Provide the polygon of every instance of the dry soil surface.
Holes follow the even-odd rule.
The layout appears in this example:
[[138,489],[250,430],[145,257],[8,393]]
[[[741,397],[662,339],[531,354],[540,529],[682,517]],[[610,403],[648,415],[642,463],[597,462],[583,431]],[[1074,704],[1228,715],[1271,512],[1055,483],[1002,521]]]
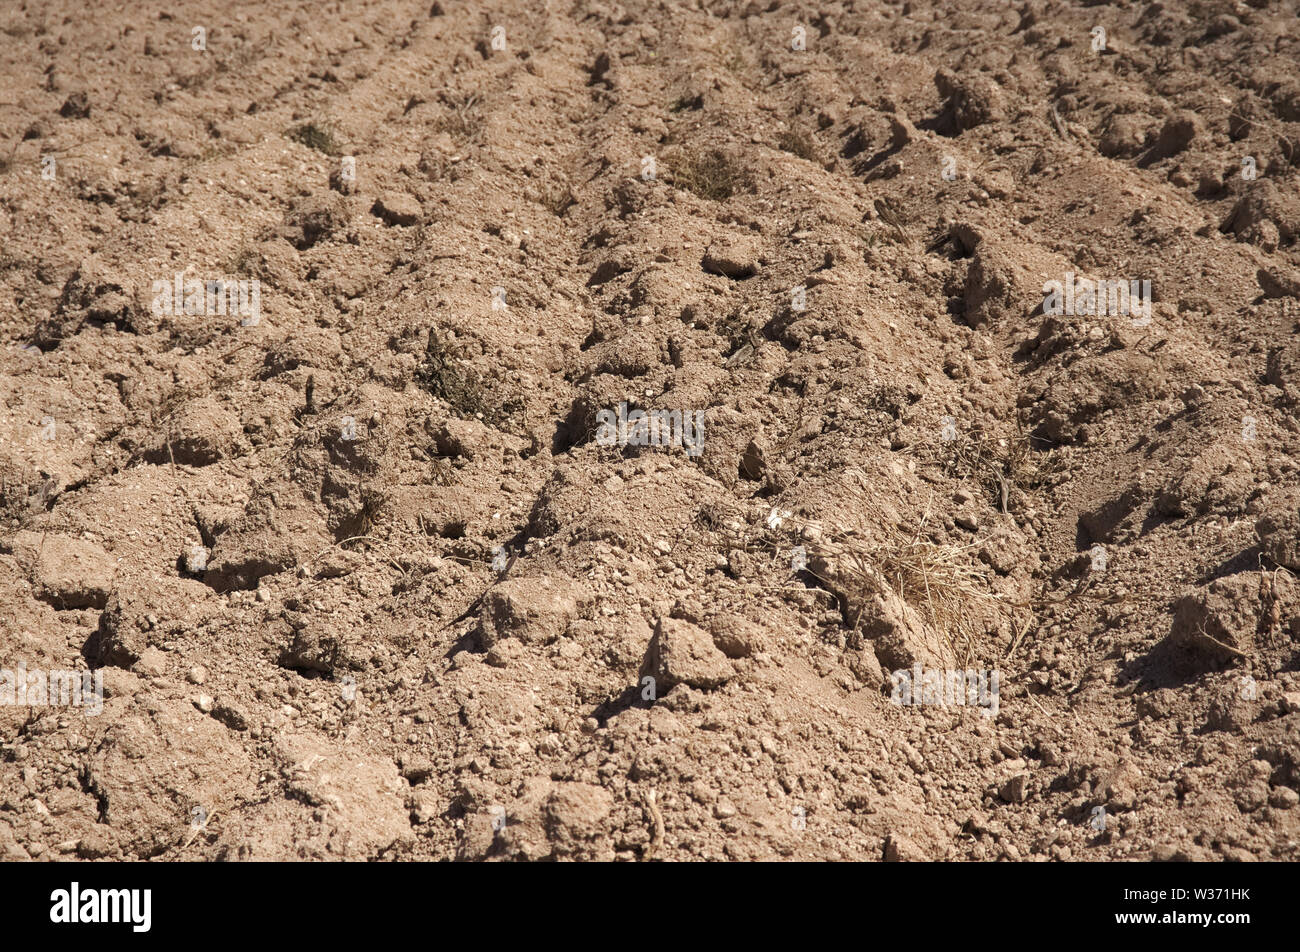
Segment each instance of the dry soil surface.
[[[1295,0],[1132,2],[865,0],[119,3],[13,2],[0,13],[0,856],[11,859],[1272,860],[1300,858],[1300,337],[1300,21]],[[102,675],[103,703],[53,704],[14,685],[19,673],[87,670]],[[1138,288],[1126,312],[1117,293],[1088,301],[1084,279]],[[664,445],[649,445],[639,411],[658,411]],[[973,693],[938,690],[956,670]]]

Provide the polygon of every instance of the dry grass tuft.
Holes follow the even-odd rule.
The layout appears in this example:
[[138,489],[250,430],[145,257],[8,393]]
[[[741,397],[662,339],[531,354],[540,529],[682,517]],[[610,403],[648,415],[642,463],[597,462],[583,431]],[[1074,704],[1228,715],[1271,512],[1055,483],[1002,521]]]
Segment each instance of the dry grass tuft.
[[[942,637],[961,666],[968,666],[981,651],[988,608],[1003,605],[1002,597],[990,590],[991,570],[973,555],[978,543],[957,544],[936,542],[926,536],[928,510],[913,533],[887,523],[874,523],[868,527],[837,532],[809,547],[811,565],[823,560],[838,567],[833,578],[821,578],[831,592],[840,598],[845,617],[857,637],[863,621],[863,612],[877,594],[894,593]],[[810,524],[788,519],[786,524],[804,536]],[[860,505],[845,507],[851,511],[870,512],[864,489]]]
[[792,129],[782,132],[777,139],[777,145],[781,150],[808,161],[817,161],[817,147],[810,137],[801,131]]
[[417,374],[417,378],[421,386],[434,397],[441,399],[461,418],[469,419],[486,412],[488,408],[480,383],[474,376],[463,371],[459,366],[454,354],[448,349],[437,327],[429,326],[424,361]]
[[752,188],[752,182],[747,168],[735,157],[719,149],[685,150],[676,156],[670,165],[673,184],[706,199],[717,201],[727,200],[737,193]]
[[337,139],[331,127],[326,123],[309,122],[301,124],[290,129],[286,133],[287,137],[317,151],[330,156],[337,156],[341,151]]
[[[973,558],[974,543],[959,545],[933,542],[917,534],[909,536],[889,526],[878,540],[848,539],[844,545],[841,558],[848,569],[848,577],[858,588],[848,596],[859,607],[867,603],[867,596],[880,578],[944,638],[961,666],[968,665],[977,652],[982,631],[980,624],[982,612],[972,610],[978,605],[992,605],[999,598],[987,588],[989,570]],[[854,618],[855,632],[861,618]]]
[[1015,490],[1039,488],[1049,484],[1061,473],[1064,462],[1058,453],[1032,451],[1028,436],[1019,433],[1012,437],[999,439],[977,428],[969,431],[957,428],[952,439],[946,440],[938,435],[911,448],[918,459],[936,466],[949,478],[970,479],[983,489],[997,511],[1005,513],[1015,511],[1019,504]]
[[435,121],[434,129],[438,132],[446,132],[459,139],[469,139],[482,127],[483,119],[477,107],[479,100],[477,94],[463,94],[459,95],[443,95],[443,101],[447,108],[447,112]]

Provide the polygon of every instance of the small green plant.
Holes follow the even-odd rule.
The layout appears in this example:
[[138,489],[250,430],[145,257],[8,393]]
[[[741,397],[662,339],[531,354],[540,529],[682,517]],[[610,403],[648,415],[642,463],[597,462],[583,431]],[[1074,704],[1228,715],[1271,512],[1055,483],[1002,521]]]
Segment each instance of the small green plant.
[[303,145],[327,155],[334,156],[340,154],[340,149],[333,131],[327,124],[313,122],[309,122],[293,127],[286,133],[287,137]]

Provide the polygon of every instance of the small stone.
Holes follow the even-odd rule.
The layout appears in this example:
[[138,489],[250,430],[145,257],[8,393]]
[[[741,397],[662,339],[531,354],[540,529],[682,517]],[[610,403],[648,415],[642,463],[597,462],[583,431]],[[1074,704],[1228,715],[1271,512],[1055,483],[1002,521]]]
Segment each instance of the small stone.
[[167,661],[165,654],[160,649],[151,646],[144,649],[134,667],[135,672],[145,677],[161,677],[166,673]]
[[1208,395],[1204,387],[1197,384],[1186,389],[1181,395],[1181,399],[1184,405],[1188,410],[1193,411],[1204,405]]
[[103,548],[92,542],[60,535],[24,530],[16,533],[0,550],[9,552],[35,581],[37,596],[60,609],[87,608],[104,609],[114,584],[115,562]]
[[1270,793],[1269,802],[1275,808],[1286,810],[1296,807],[1300,802],[1300,793],[1289,787],[1277,787]]
[[65,101],[60,108],[59,114],[65,118],[88,118],[91,109],[88,97],[85,92],[78,91],[71,94]]
[[102,828],[97,827],[82,838],[78,843],[76,851],[78,857],[82,859],[96,859],[113,856],[117,851],[113,838]]
[[239,708],[226,703],[214,705],[211,713],[214,718],[233,730],[240,731],[245,731],[249,729],[249,724],[246,714]]
[[503,639],[492,646],[488,651],[485,658],[487,664],[496,668],[506,668],[522,654],[523,647],[517,639]]
[[[177,410],[166,433],[159,433],[145,455],[150,462],[205,466],[239,455],[246,450],[243,425],[238,414],[225,406],[217,398],[209,396],[187,400]],[[192,575],[205,572],[209,554],[205,548],[197,545],[185,553],[187,569]]]
[[190,683],[197,685],[201,685],[205,683],[207,679],[207,672],[205,667],[201,665],[195,665],[188,670],[187,677]]
[[1136,792],[1129,786],[1119,786],[1112,788],[1107,788],[1108,799],[1106,805],[1111,812],[1127,812],[1133,810],[1136,805]]
[[1152,157],[1168,157],[1184,151],[1196,136],[1201,123],[1193,113],[1185,111],[1168,118],[1161,128],[1151,151]]
[[1245,784],[1236,791],[1234,799],[1241,812],[1249,813],[1259,809],[1269,802],[1270,793],[1267,783],[1262,780],[1256,780]]
[[485,597],[478,628],[478,636],[481,646],[488,650],[502,640],[514,638],[525,644],[548,644],[560,638],[590,600],[590,592],[561,578],[531,577],[506,580],[490,589]]
[[725,614],[714,617],[708,624],[715,646],[729,658],[733,659],[751,657],[763,648],[764,636],[761,627],[738,615]]
[[[344,195],[353,195],[356,191],[356,178],[355,157],[351,157],[353,163],[346,172],[342,164],[331,171],[328,180],[330,189]],[[348,156],[343,159],[347,161]]]
[[660,618],[645,654],[638,678],[654,677],[658,695],[662,696],[679,683],[702,691],[718,687],[735,675],[731,663],[723,652],[719,650],[710,634],[697,626],[682,619]]
[[412,226],[418,223],[423,212],[418,201],[408,194],[391,191],[384,191],[373,205],[371,212],[391,226]]
[[1207,586],[1186,594],[1175,603],[1173,623],[1167,641],[1181,649],[1185,656],[1199,666],[1207,666],[1225,659],[1249,654],[1254,647],[1256,631],[1259,583],[1252,573],[1239,573],[1214,580]]
[[999,791],[999,797],[1009,803],[1023,803],[1027,799],[1030,776],[1026,773],[1017,775],[1006,782]]
[[885,840],[883,852],[885,862],[925,862],[928,858],[925,854],[917,845],[904,835],[892,832]]
[[195,544],[186,548],[182,554],[186,570],[189,574],[198,576],[206,571],[209,552],[205,547]]
[[429,794],[423,794],[415,798],[415,805],[411,813],[412,822],[418,825],[422,825],[436,821],[442,812],[440,803],[435,797]]
[[734,280],[748,278],[759,271],[759,259],[760,245],[758,239],[747,235],[737,235],[726,239],[717,240],[710,244],[702,259],[702,267],[707,272],[723,275]]
[[214,705],[214,701],[213,697],[205,693],[201,693],[192,699],[194,706],[201,712],[205,714],[211,713]]

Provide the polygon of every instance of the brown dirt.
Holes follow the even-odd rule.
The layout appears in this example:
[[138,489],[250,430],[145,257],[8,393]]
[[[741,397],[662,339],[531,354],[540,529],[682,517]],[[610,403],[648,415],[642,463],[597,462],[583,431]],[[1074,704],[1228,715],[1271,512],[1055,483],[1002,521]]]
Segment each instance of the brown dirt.
[[[1030,2],[413,3],[71,6],[53,1],[8,4],[0,14],[0,520],[0,668],[102,670],[104,710],[0,705],[0,855],[35,859],[1296,859],[1300,825],[1300,427],[1299,33],[1295,0],[1094,5]],[[998,709],[892,703],[890,672],[913,665],[998,672]],[[1044,314],[1045,283],[1067,274],[1151,281],[1151,316]],[[599,414],[621,405],[703,414],[700,447],[606,446]],[[257,280],[261,320],[156,307],[154,282]]]

